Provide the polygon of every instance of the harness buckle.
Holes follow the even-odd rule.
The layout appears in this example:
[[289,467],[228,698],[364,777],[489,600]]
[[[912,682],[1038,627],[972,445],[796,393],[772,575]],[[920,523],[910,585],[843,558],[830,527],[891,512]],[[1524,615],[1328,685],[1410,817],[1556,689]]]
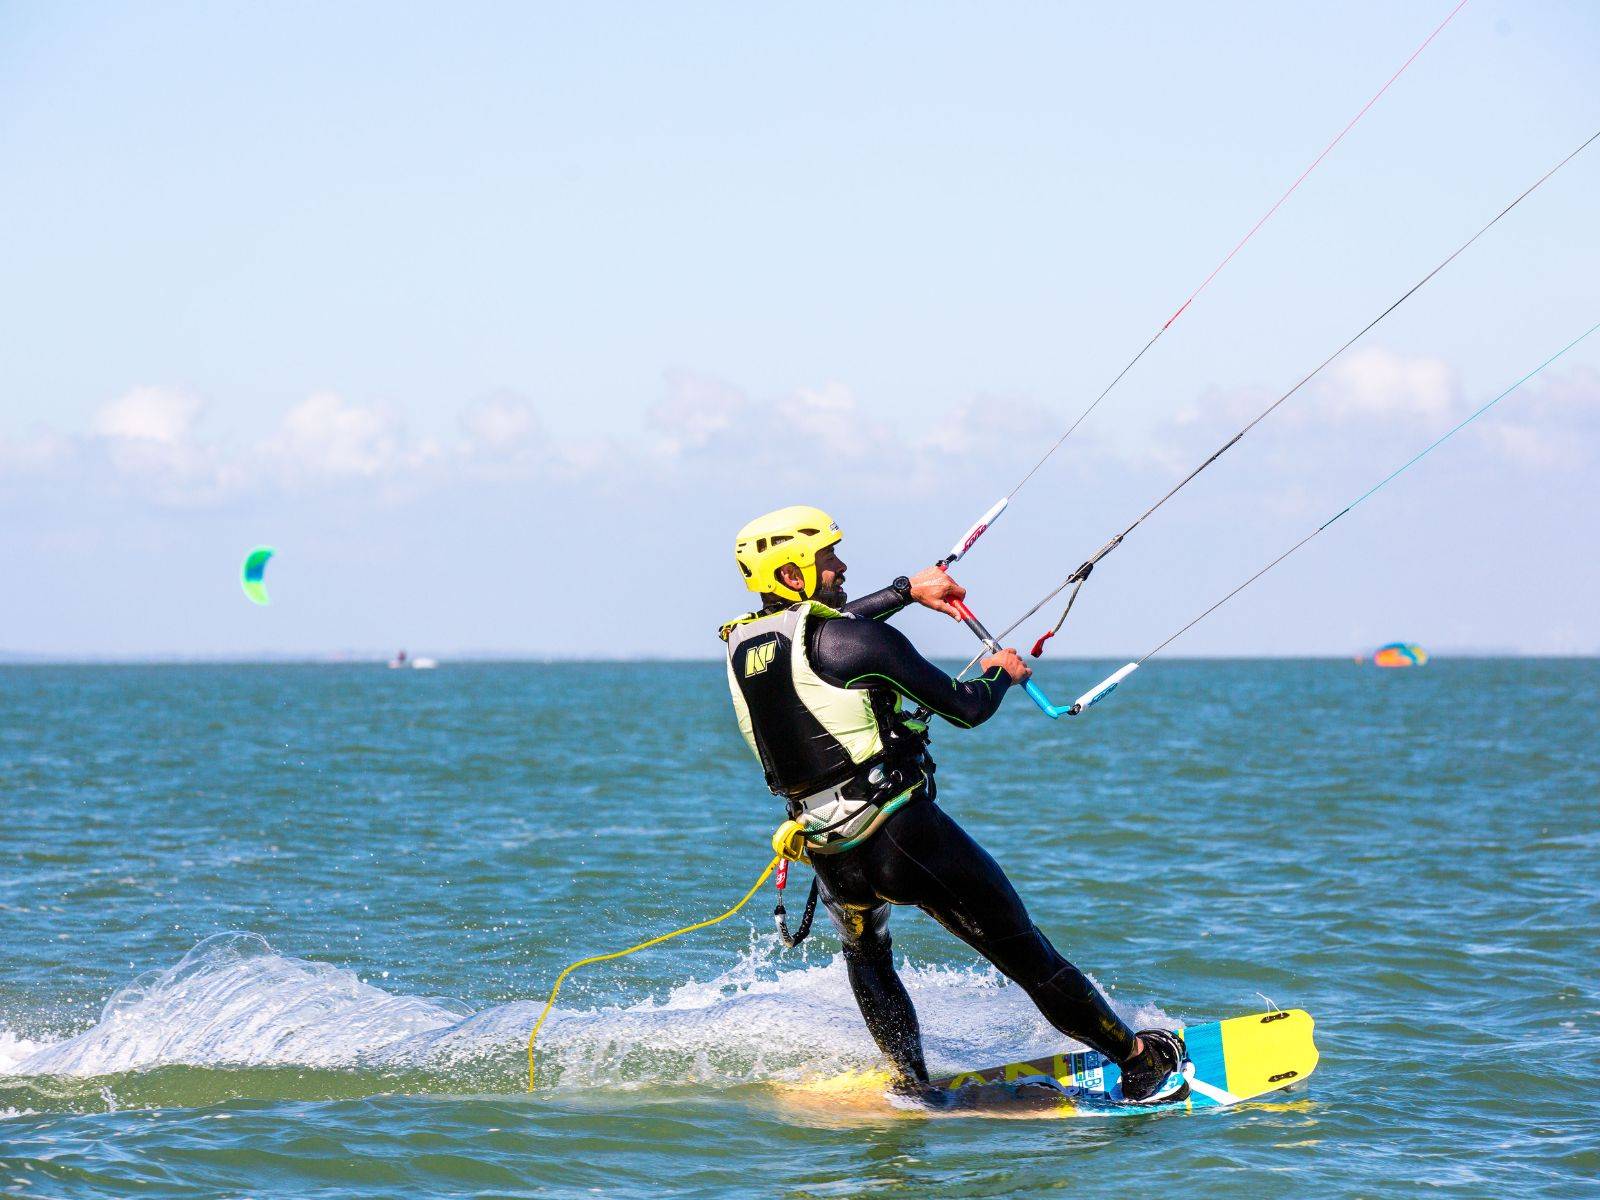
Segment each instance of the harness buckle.
[[810,863],[806,851],[806,831],[801,822],[794,820],[785,820],[772,835],[771,844],[774,853],[788,862]]

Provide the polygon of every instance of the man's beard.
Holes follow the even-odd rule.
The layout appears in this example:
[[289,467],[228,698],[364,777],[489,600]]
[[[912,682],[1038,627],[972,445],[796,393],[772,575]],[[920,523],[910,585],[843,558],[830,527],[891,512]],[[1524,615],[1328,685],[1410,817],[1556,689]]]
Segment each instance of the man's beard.
[[812,596],[814,600],[830,608],[837,609],[842,608],[847,601],[846,591],[840,583],[836,582],[827,587],[819,586]]

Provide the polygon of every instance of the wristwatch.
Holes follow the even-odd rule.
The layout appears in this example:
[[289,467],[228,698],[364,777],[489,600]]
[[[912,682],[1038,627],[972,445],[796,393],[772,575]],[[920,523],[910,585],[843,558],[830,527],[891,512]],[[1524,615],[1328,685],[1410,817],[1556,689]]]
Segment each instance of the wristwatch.
[[908,577],[902,575],[896,578],[888,585],[890,590],[894,591],[898,596],[903,604],[909,604],[912,600],[912,586]]

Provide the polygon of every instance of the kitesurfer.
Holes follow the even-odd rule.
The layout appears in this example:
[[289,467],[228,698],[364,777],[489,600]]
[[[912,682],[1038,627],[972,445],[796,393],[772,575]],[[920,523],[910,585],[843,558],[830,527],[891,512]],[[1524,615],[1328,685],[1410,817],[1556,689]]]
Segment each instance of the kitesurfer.
[[847,603],[839,527],[820,509],[795,505],[755,519],[738,533],[734,553],[748,589],[762,596],[762,608],[724,625],[729,683],[740,729],[764,769],[768,784],[807,830],[807,848],[825,906],[841,935],[849,980],[870,1033],[895,1070],[895,1092],[929,1097],[919,1025],[910,997],[894,969],[888,925],[891,904],[915,904],[1023,988],[1053,1026],[1121,1064],[1124,1097],[1134,1101],[1173,1100],[1186,1094],[1182,1042],[1171,1031],[1130,1029],[1086,976],[1063,957],[1036,926],[998,863],[937,805],[926,723],[901,710],[903,700],[960,728],[972,728],[994,715],[1009,687],[1031,673],[1013,648],[982,660],[983,675],[959,682],[923,657],[886,619],[913,602],[953,616],[965,590],[937,566]]

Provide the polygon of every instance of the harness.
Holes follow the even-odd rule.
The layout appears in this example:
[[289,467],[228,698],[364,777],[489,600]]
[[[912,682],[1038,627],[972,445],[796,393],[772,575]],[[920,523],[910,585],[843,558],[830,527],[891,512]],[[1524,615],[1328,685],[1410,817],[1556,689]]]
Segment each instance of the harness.
[[774,851],[795,862],[811,854],[837,854],[853,848],[875,833],[888,816],[932,785],[926,723],[901,714],[899,696],[886,688],[853,689],[830,683],[815,671],[807,651],[808,631],[813,620],[854,619],[814,601],[803,601],[772,613],[750,614],[724,626],[730,691],[743,736],[762,765],[770,790],[786,799],[788,819],[773,837]]

